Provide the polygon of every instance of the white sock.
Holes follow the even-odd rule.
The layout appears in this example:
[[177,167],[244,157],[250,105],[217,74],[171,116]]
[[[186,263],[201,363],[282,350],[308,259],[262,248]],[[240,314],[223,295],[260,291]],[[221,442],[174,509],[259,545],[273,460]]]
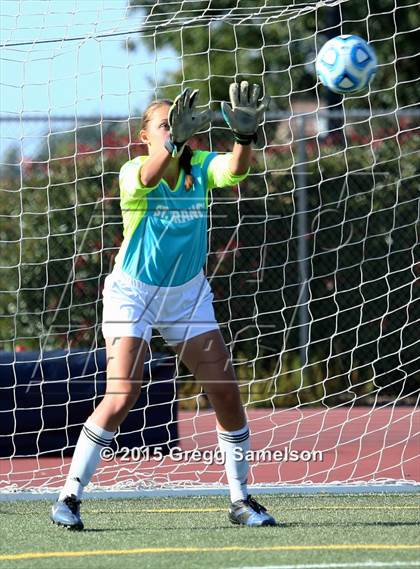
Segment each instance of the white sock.
[[228,432],[217,431],[219,447],[225,460],[225,469],[230,491],[231,503],[240,500],[245,500],[248,494],[247,489],[248,461],[245,455],[250,447],[250,442],[249,429],[247,423],[243,428],[239,430]]
[[81,431],[73,456],[69,472],[64,486],[59,496],[59,500],[63,500],[67,496],[74,494],[80,500],[84,488],[90,481],[100,460],[100,453],[102,448],[108,446],[111,442],[116,432],[111,432],[99,427],[89,418],[88,418]]

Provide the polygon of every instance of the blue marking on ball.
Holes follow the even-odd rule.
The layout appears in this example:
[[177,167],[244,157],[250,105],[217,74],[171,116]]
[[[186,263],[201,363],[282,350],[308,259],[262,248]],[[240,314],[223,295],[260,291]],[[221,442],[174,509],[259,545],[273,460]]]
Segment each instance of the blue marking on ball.
[[324,44],[318,54],[316,61],[316,72],[321,83],[330,90],[337,93],[356,93],[367,88],[370,82],[373,78],[377,69],[377,61],[375,53],[373,49],[364,39],[354,35],[343,35],[332,38]]

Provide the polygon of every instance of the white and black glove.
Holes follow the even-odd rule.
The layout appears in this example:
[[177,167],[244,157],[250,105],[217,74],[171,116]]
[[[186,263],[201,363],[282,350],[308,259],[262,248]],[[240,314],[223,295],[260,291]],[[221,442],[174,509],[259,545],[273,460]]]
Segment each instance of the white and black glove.
[[250,88],[247,80],[240,83],[231,83],[229,89],[230,105],[225,102],[221,102],[221,110],[224,119],[232,131],[236,142],[242,145],[247,145],[257,141],[257,130],[262,118],[263,114],[268,108],[270,102],[270,98],[267,94],[258,105],[258,101],[260,93],[260,86],[254,83]]
[[198,113],[195,111],[195,105],[199,90],[197,89],[193,91],[189,88],[185,88],[175,99],[169,111],[168,120],[170,128],[170,134],[169,139],[165,142],[165,147],[173,157],[180,153],[183,147],[189,139],[198,132],[208,127],[211,119],[211,109]]

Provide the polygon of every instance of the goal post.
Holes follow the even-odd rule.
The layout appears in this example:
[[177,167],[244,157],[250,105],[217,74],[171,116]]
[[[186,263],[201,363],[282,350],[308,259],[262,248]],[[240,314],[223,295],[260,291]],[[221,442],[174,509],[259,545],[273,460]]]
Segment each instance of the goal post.
[[[18,351],[34,350],[41,365],[51,350],[96,352],[105,346],[101,332],[102,288],[123,239],[117,175],[124,162],[146,151],[137,136],[142,112],[151,99],[173,97],[186,87],[200,88],[199,107],[210,105],[216,115],[210,128],[192,140],[193,147],[222,152],[230,151],[233,139],[218,110],[231,82],[243,79],[260,84],[273,101],[258,135],[250,177],[236,187],[212,190],[209,202],[206,273],[213,289],[216,315],[235,367],[251,431],[250,484],[272,487],[339,484],[346,489],[356,484],[420,483],[418,465],[419,407],[419,181],[420,113],[418,109],[416,42],[420,21],[416,3],[374,0],[283,4],[269,0],[155,2],[147,0],[125,2],[51,3],[23,1],[2,5],[2,68],[0,231],[0,349],[10,353],[14,384],[4,383],[0,366],[0,448],[26,429],[18,420],[35,412],[39,420],[27,423],[27,433],[37,440],[44,438],[45,384],[39,380],[37,402],[10,395],[18,386]],[[115,443],[116,456],[100,465],[90,489],[112,490],[224,488],[224,466],[218,461],[215,418],[206,396],[178,359],[174,376],[175,431],[167,424],[167,444],[174,452],[156,455],[134,444],[129,450]],[[377,52],[378,73],[366,92],[333,97],[316,79],[314,61],[320,48],[333,31],[362,35]],[[39,446],[27,454],[14,444],[0,460],[0,492],[55,492],[64,484],[71,448],[68,444],[47,453]],[[60,411],[72,433],[82,425],[69,411],[71,370],[68,365]],[[171,353],[155,331],[150,354]],[[98,394],[99,368],[92,376],[92,393]],[[132,439],[142,441],[141,430],[133,427]],[[150,385],[146,384],[142,396],[148,401]]]

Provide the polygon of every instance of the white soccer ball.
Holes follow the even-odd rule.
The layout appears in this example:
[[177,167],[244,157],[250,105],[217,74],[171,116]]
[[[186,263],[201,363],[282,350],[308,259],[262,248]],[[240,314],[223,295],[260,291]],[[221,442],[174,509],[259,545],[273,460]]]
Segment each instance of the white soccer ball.
[[343,94],[348,93],[354,93],[365,89],[375,74],[377,67],[377,62],[375,53],[372,47],[363,39],[354,35],[341,35],[331,39],[324,44],[319,53],[316,60],[316,72],[322,84],[334,92]]

